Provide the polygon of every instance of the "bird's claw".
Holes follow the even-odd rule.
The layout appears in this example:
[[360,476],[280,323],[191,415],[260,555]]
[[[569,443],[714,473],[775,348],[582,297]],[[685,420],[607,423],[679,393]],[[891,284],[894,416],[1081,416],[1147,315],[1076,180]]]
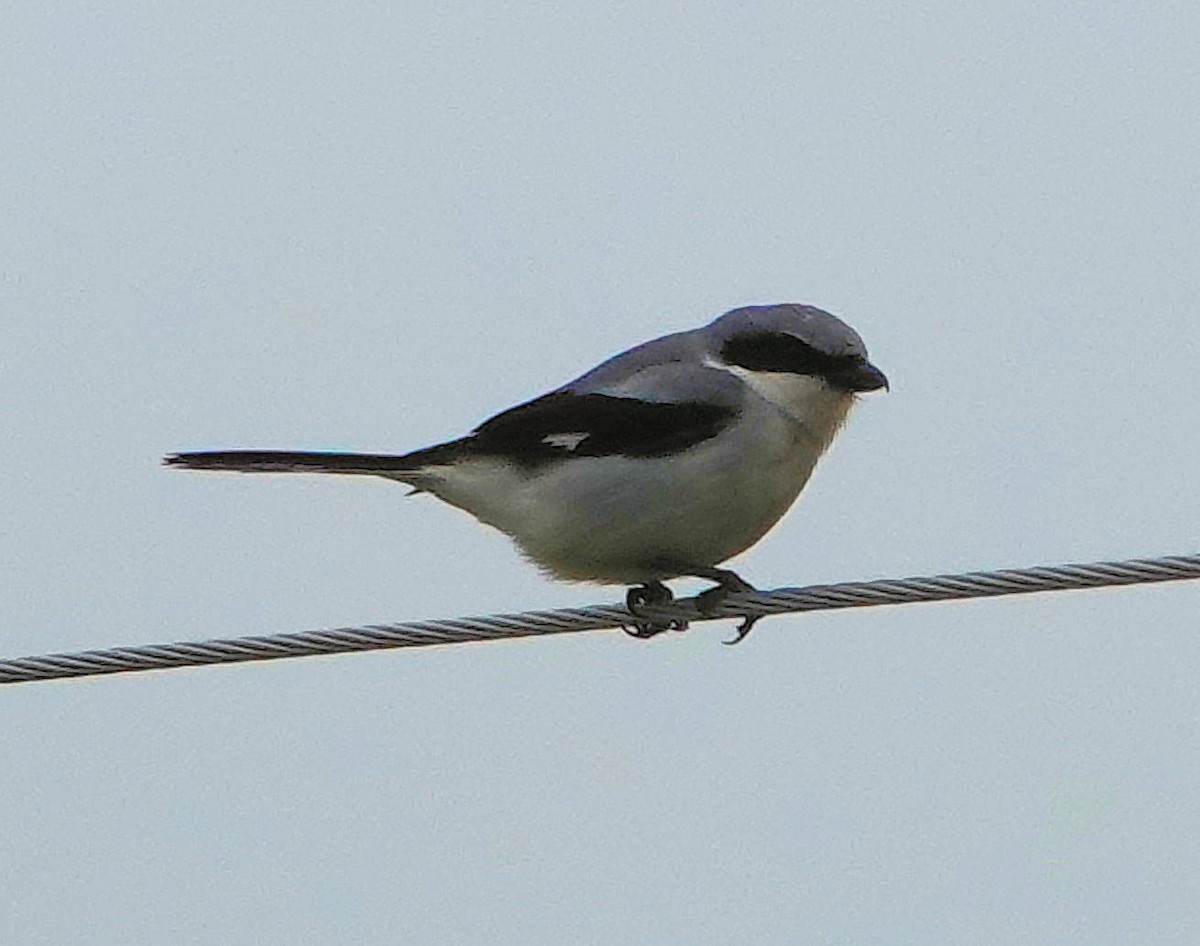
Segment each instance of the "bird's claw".
[[722,644],[731,646],[740,643],[749,633],[752,628],[761,618],[761,615],[752,617],[745,617],[742,622],[735,631],[735,637],[730,640],[723,640]]
[[[629,589],[626,595],[626,608],[637,618],[644,608],[666,606],[674,600],[673,592],[659,581]],[[638,639],[648,639],[668,630],[681,631],[687,630],[689,624],[685,621],[672,619],[666,622],[642,621],[634,621],[631,627],[622,626],[622,630],[627,634]]]
[[[717,579],[720,583],[715,587],[707,590],[697,596],[697,607],[702,614],[710,615],[716,612],[730,595],[757,591],[757,589],[733,572],[722,571]],[[762,616],[745,616],[736,631],[734,639],[721,642],[727,645],[734,645],[743,641]]]
[[[717,582],[716,586],[696,595],[696,607],[703,616],[714,616],[729,596],[757,591],[754,587],[732,571],[717,569],[709,569],[696,575]],[[645,608],[655,608],[669,605],[674,599],[672,592],[662,582],[654,581],[627,590],[626,607],[635,618],[641,617]],[[622,627],[626,634],[641,639],[648,639],[668,630],[682,631],[688,629],[688,622],[681,620],[673,619],[665,622],[649,620],[635,620],[631,627]],[[722,642],[728,645],[740,643],[762,616],[745,616],[736,631],[734,639]]]

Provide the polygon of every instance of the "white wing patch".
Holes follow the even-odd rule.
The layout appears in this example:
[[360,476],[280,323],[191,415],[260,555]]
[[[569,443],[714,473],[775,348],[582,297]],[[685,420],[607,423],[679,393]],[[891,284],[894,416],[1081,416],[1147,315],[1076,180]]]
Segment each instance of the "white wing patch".
[[541,442],[547,444],[552,447],[562,448],[573,452],[579,445],[584,440],[590,435],[586,432],[567,432],[559,433],[549,434],[542,438]]

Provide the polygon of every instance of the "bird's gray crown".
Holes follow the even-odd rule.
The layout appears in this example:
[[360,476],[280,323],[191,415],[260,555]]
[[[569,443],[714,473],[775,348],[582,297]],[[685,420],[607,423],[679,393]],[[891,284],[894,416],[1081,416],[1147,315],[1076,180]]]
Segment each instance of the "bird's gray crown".
[[796,303],[736,308],[703,327],[658,338],[615,356],[559,389],[575,393],[605,393],[657,401],[677,401],[690,398],[736,401],[742,394],[738,385],[703,365],[709,357],[749,370],[818,376],[848,391],[867,391],[886,385],[886,378],[867,361],[865,346],[856,332],[834,316],[817,308]]
[[765,333],[790,335],[823,354],[834,357],[867,357],[865,345],[857,332],[832,314],[812,306],[800,304],[776,304],[761,306],[750,306],[734,309],[717,318],[702,330],[716,351],[734,336]]
[[727,313],[700,331],[710,352],[727,365],[754,372],[790,374],[820,378],[829,385],[846,393],[859,393],[887,387],[887,377],[868,361],[865,346],[856,332],[831,314],[810,306],[794,304],[739,308]]

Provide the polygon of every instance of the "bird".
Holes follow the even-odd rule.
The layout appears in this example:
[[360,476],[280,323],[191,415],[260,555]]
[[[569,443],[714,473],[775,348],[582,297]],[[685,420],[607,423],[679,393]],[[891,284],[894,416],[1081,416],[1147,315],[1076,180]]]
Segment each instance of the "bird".
[[[712,613],[728,596],[756,589],[723,563],[754,545],[793,505],[860,394],[890,388],[886,375],[871,362],[859,333],[834,315],[808,304],[788,303],[737,307],[703,326],[653,339],[624,351],[558,388],[493,416],[462,437],[400,455],[235,449],[171,454],[163,459],[165,466],[194,470],[379,476],[408,485],[413,493],[428,493],[510,536],[522,554],[553,579],[627,586],[626,604],[635,622],[628,632],[643,639],[687,623],[647,619],[645,610],[674,601],[666,580],[694,576],[716,583],[696,598],[701,613]],[[729,644],[743,640],[757,618],[746,617]]]

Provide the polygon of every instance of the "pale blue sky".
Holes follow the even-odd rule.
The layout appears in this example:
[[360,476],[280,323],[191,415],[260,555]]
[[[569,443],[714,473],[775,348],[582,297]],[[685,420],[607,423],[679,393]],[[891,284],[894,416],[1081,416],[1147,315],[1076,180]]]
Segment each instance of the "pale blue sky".
[[[8,12],[0,47],[0,414],[9,449],[0,470],[0,656],[616,600],[621,590],[548,584],[499,537],[461,514],[383,481],[186,475],[157,467],[163,452],[217,446],[406,450],[451,436],[635,343],[752,302],[807,301],[837,313],[861,331],[893,390],[861,405],[797,508],[736,567],[760,586],[1200,550],[1196,406],[1200,401],[1200,7],[1182,3],[1070,3],[430,4],[23,4]],[[1177,586],[769,619],[739,649],[719,646],[732,625],[707,625],[646,644],[611,633],[11,687],[0,690],[0,943],[314,943],[1195,943],[1200,937],[1200,587]]]

